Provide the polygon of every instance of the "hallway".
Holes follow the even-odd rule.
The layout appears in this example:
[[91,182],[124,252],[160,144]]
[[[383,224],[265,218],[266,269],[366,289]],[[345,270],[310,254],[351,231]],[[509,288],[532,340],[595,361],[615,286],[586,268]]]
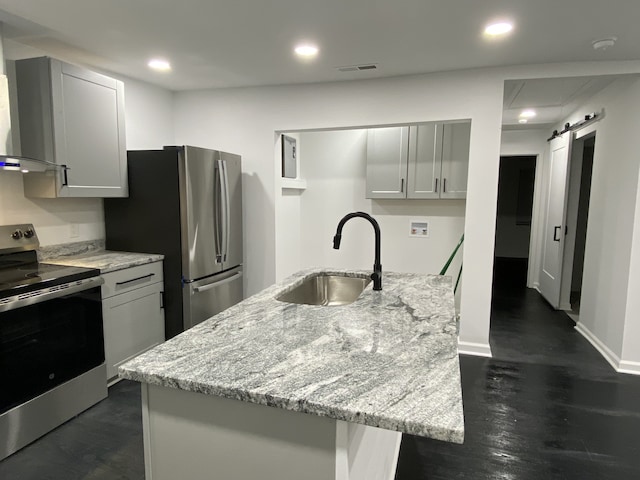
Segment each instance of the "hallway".
[[592,346],[573,328],[574,324],[565,314],[552,310],[537,292],[509,281],[509,276],[495,275],[505,281],[494,286],[490,340],[493,355],[491,359],[468,356],[460,356],[465,416],[465,445],[455,445],[404,435],[396,480],[490,480],[539,480],[630,480],[640,478],[640,378],[616,373]]

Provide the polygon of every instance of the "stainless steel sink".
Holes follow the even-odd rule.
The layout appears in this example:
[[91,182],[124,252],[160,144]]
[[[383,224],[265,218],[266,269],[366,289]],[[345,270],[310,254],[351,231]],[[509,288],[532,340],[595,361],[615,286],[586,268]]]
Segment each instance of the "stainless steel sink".
[[304,282],[290,291],[280,295],[276,299],[283,302],[301,304],[331,306],[346,305],[354,302],[371,281],[369,277],[348,277],[343,275],[318,273],[304,280]]

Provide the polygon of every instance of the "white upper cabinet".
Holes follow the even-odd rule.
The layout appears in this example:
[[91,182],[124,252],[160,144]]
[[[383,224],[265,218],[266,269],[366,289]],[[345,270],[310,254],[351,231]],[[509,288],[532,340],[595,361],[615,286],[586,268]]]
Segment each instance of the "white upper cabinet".
[[464,123],[457,123],[443,124],[441,172],[441,176],[442,186],[440,192],[440,198],[466,198],[469,159],[470,137],[471,125],[469,121]]
[[463,122],[431,122],[408,127],[378,128],[368,130],[367,168],[367,198],[398,198],[423,199],[466,198],[466,191],[470,137],[470,121]]
[[369,129],[367,133],[367,151],[366,182],[367,198],[406,198],[406,185],[409,133],[409,127],[391,127],[389,128],[381,128]]
[[410,126],[410,135],[408,173],[408,185],[407,198],[417,198],[426,199],[439,198],[440,166],[440,154],[442,146],[442,124],[433,123]]
[[50,172],[26,174],[24,183],[25,195],[32,197],[127,197],[126,154],[124,115],[124,87],[122,82],[94,72],[47,57],[16,61],[16,79],[22,155],[44,160],[69,167]]

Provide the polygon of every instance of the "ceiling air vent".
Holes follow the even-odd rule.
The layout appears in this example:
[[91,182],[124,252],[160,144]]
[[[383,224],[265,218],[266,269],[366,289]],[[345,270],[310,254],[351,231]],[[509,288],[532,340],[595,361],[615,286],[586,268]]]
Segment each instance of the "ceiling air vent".
[[377,64],[364,64],[362,65],[356,65],[348,66],[336,67],[337,70],[341,72],[364,71],[370,70],[374,70],[378,68]]

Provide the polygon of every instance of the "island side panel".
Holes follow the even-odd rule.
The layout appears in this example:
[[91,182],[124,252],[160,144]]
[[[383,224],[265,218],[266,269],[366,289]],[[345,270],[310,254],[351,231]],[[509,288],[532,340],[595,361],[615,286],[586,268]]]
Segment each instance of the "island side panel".
[[143,425],[145,438],[145,467],[147,480],[206,479],[244,480],[248,479],[275,480],[302,478],[306,480],[336,480],[336,421],[328,418],[288,411],[245,402],[146,384],[142,384],[145,416]]
[[369,426],[341,421],[336,421],[336,480],[394,480],[396,471],[402,435],[400,432],[387,430]]

